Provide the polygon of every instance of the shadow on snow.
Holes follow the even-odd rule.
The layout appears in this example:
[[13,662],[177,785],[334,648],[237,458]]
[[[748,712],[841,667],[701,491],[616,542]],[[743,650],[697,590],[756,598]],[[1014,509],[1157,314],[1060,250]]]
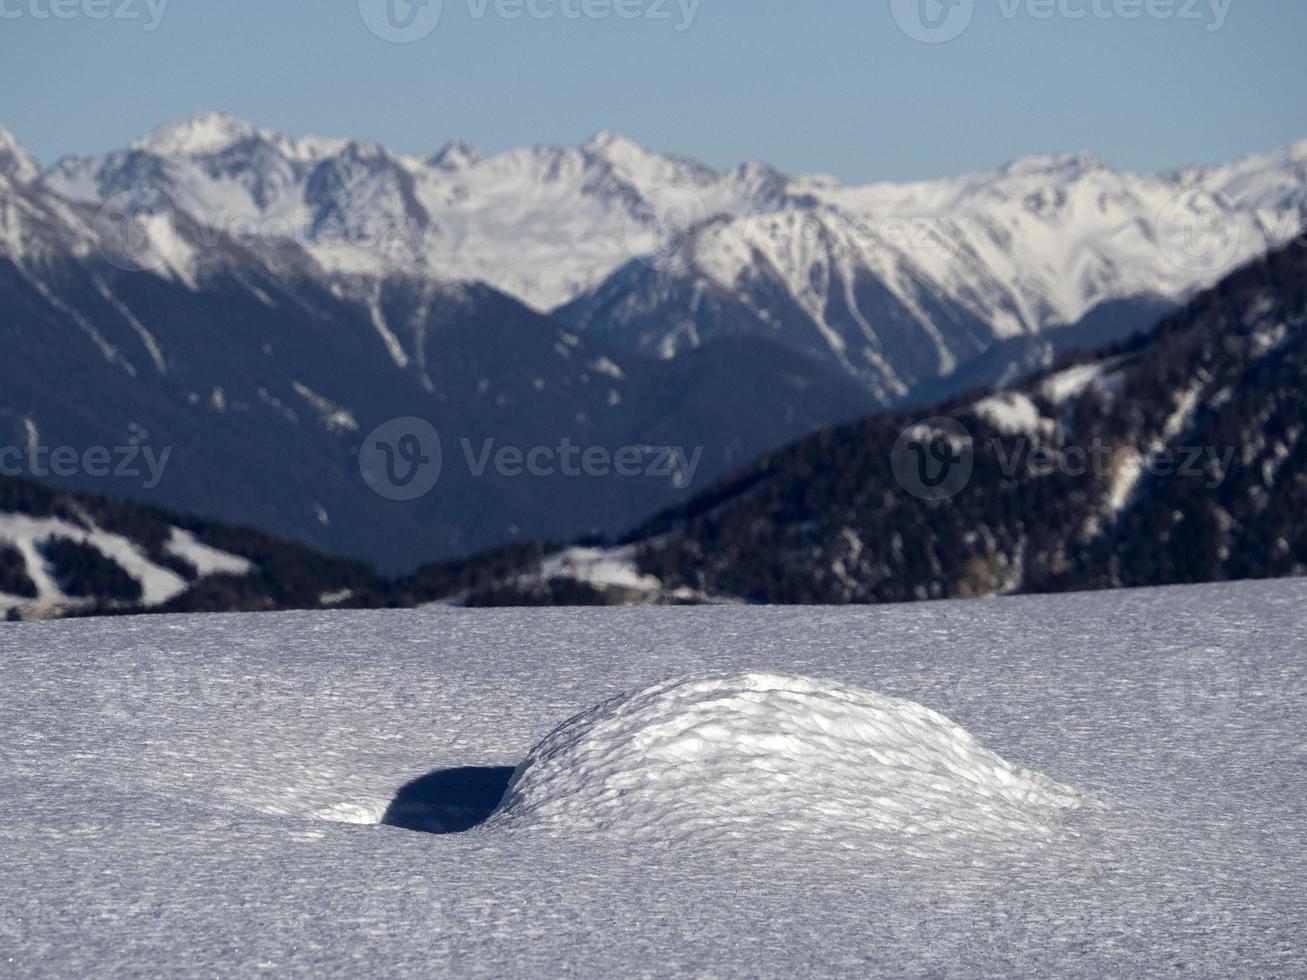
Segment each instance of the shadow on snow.
[[464,832],[487,820],[501,799],[514,771],[514,767],[458,767],[437,770],[409,782],[397,791],[381,820],[382,824],[420,832],[439,834]]

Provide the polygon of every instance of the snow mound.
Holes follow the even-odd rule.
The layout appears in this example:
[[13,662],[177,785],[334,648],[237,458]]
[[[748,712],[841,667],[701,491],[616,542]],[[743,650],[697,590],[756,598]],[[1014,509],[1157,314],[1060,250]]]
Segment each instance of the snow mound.
[[921,852],[976,838],[1044,840],[1056,834],[1059,817],[1081,805],[1077,792],[1035,772],[1016,767],[979,745],[967,731],[925,706],[867,690],[809,678],[751,673],[671,680],[611,700],[569,720],[544,739],[517,768],[490,825],[546,826],[571,831],[648,832],[677,839],[707,831],[791,840],[803,835],[848,848],[903,846]]

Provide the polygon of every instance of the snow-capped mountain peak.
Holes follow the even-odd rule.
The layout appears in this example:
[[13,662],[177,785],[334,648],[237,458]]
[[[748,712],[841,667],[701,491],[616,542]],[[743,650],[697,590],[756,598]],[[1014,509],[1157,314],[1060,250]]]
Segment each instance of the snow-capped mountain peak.
[[203,158],[223,154],[244,143],[257,143],[288,161],[298,163],[313,163],[339,154],[357,146],[370,147],[373,155],[383,150],[375,141],[316,136],[312,135],[294,138],[272,129],[259,128],[228,113],[204,111],[164,123],[145,136],[129,144],[128,149],[168,158]]
[[658,152],[612,130],[604,130],[595,134],[578,148],[582,156],[592,164],[596,163],[610,168],[613,174],[645,196],[670,188],[706,188],[720,180],[720,175],[697,161]]
[[608,157],[633,154],[645,155],[651,153],[648,149],[612,129],[604,129],[594,134],[581,145],[580,149],[585,152]]
[[427,161],[429,165],[443,171],[456,172],[469,168],[481,162],[482,157],[477,148],[469,142],[460,138],[449,140],[439,151],[429,157]]
[[[759,160],[721,172],[691,160],[652,150],[612,130],[600,131],[577,148],[545,145],[482,157],[461,139],[424,158],[395,155],[376,142],[287,137],[219,113],[203,113],[165,125],[123,152],[61,160],[39,182],[63,196],[90,203],[145,186],[162,192],[204,224],[287,227],[327,271],[351,276],[420,275],[436,280],[482,281],[542,311],[560,312],[576,329],[599,331],[618,346],[670,356],[720,336],[759,335],[790,340],[888,397],[955,371],[997,342],[1079,325],[1109,303],[1179,303],[1238,264],[1299,233],[1307,212],[1307,142],[1220,166],[1154,176],[1119,171],[1086,151],[1022,157],[989,170],[950,179],[848,186],[828,177],[792,177]],[[1212,209],[1229,227],[1189,256],[1186,228],[1209,228]],[[705,229],[682,243],[687,228]]]
[[1073,179],[1088,172],[1104,168],[1104,163],[1098,155],[1085,151],[1049,154],[1029,155],[1016,158],[1006,164],[1002,169],[1003,173],[1010,176],[1045,176],[1055,178],[1059,177]]
[[144,151],[161,156],[195,156],[219,153],[233,145],[256,137],[260,133],[254,126],[227,113],[204,111],[165,123],[131,144],[130,148]]
[[0,176],[4,176],[17,183],[24,183],[36,179],[40,172],[37,162],[8,130],[0,125]]

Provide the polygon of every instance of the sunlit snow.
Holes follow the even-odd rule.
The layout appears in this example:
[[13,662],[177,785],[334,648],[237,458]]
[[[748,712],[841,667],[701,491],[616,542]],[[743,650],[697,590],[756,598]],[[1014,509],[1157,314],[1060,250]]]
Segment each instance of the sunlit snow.
[[[1307,968],[1307,820],[1307,582],[1281,582],[851,609],[729,607],[596,610],[431,610],[128,618],[12,624],[0,627],[4,723],[0,771],[0,973],[23,976],[288,974],[456,976],[798,975],[1003,976],[1301,975]],[[492,817],[516,766],[555,747],[553,772],[524,765],[515,792],[544,804],[535,818],[510,800]],[[969,819],[947,847],[934,828],[941,813]],[[703,816],[746,821],[687,832]]]

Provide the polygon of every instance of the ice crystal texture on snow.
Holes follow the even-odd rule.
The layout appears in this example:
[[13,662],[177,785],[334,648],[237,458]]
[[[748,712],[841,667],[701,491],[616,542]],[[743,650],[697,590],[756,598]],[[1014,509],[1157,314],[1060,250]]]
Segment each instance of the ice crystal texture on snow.
[[913,701],[884,696],[873,691],[809,678],[755,672],[671,680],[613,699],[572,718],[544,739],[518,768],[491,825],[548,825],[593,831],[648,832],[666,838],[715,831],[742,834],[818,835],[835,848],[902,847],[923,853],[966,841],[1042,840],[1054,835],[1060,817],[1081,804],[1077,792],[1040,774],[1014,766],[978,744],[968,732],[944,716]]

